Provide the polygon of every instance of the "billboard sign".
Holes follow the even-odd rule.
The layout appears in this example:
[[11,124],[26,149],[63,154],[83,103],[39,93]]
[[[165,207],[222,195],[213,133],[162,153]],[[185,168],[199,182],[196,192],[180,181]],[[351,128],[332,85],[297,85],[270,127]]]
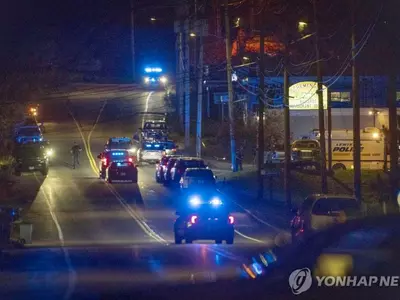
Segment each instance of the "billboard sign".
[[[317,86],[317,82],[308,81],[306,82],[300,82],[292,85],[289,89],[289,106],[290,110],[318,110],[319,105],[318,104]],[[327,108],[328,90],[326,86],[322,85],[323,105],[325,110]]]

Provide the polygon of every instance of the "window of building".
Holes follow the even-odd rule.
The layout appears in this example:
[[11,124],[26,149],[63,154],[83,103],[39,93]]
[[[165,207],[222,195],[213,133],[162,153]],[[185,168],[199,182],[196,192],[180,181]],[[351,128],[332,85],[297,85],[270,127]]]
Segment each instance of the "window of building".
[[331,92],[331,101],[334,102],[350,102],[351,100],[351,96],[350,92]]
[[399,103],[400,101],[400,93],[398,90],[396,93],[396,98]]

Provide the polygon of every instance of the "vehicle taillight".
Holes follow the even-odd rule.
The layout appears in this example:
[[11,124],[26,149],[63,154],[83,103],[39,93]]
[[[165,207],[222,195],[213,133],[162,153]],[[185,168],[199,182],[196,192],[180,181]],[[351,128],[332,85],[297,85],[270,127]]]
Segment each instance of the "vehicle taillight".
[[108,159],[104,158],[102,160],[103,165],[107,165],[107,160]]
[[229,216],[228,218],[229,224],[234,224],[234,217],[233,216]]
[[198,218],[198,216],[192,216],[190,220],[191,223],[194,224],[195,224]]
[[131,157],[127,160],[130,162],[133,162],[133,159]]

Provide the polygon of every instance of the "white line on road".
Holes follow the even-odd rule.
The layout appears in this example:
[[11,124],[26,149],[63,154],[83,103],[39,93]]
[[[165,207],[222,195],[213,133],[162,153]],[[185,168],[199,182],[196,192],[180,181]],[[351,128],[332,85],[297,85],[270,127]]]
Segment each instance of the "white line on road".
[[[76,278],[76,273],[74,269],[73,268],[69,253],[67,248],[65,248],[65,242],[63,233],[57,217],[52,208],[52,206],[49,198],[45,192],[43,186],[43,184],[40,189],[46,201],[47,207],[48,205],[49,212],[58,232],[58,237],[60,241],[62,250],[64,255],[65,261],[67,265],[69,274],[68,287],[63,299],[70,299],[73,293],[75,288]],[[41,184],[35,173],[35,178],[39,184]]]
[[[150,100],[152,95],[155,92],[149,92],[149,93],[146,99],[145,110],[146,114],[148,112],[149,100]],[[142,120],[142,127],[144,127],[145,118],[143,115]]]

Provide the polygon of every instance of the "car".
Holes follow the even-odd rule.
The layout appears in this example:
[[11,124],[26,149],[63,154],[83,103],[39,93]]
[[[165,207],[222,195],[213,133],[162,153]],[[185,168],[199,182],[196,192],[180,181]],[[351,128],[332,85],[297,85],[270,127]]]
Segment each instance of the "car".
[[31,126],[23,126],[16,129],[15,134],[15,140],[18,144],[19,143],[39,142],[43,141],[43,136],[39,126],[35,125]]
[[159,162],[162,158],[163,154],[163,147],[161,143],[155,142],[144,142],[141,149],[139,149],[138,154],[138,161],[139,163],[143,162],[152,163],[154,164]]
[[174,224],[174,238],[176,244],[180,244],[184,241],[189,244],[196,240],[214,240],[218,244],[225,240],[227,244],[233,244],[234,240],[234,224],[235,220],[223,203],[220,196],[216,193],[203,193],[200,195],[188,194],[183,201],[189,204],[177,211],[178,218],[176,220]]
[[172,183],[179,184],[181,178],[187,168],[207,168],[207,166],[203,160],[199,158],[193,157],[184,157],[177,159],[174,166],[171,170],[171,176],[170,178]]
[[299,209],[292,209],[295,214],[290,223],[293,241],[304,239],[305,236],[311,234],[312,232],[320,230],[337,223],[342,223],[350,219],[361,217],[361,208],[359,203],[355,197],[347,195],[315,194],[307,197],[302,204]]
[[134,163],[134,159],[131,154],[128,150],[112,150],[110,151],[106,151],[98,155],[97,158],[100,159],[99,172],[99,174],[100,178],[105,179],[107,174],[107,170],[110,165],[114,162],[129,162]]
[[176,162],[179,157],[172,156],[168,159],[167,164],[162,166],[163,170],[164,180],[162,180],[162,181],[164,185],[168,185],[171,181],[171,170],[174,166]]
[[139,129],[141,130],[143,140],[150,141],[164,142],[168,141],[168,128],[166,122],[162,120],[158,121],[146,121],[144,124],[143,128]]
[[134,155],[137,150],[138,150],[134,145],[131,138],[126,137],[110,137],[104,147],[105,152],[106,151],[117,150],[127,150],[133,153]]
[[207,188],[211,188],[211,189],[215,188],[216,182],[216,178],[213,173],[211,169],[197,168],[187,168],[184,173],[180,180],[180,189],[190,189]]
[[143,83],[145,88],[154,89],[165,89],[168,83],[168,79],[161,68],[157,67],[146,67],[144,71],[145,71],[145,75],[143,79]]
[[16,176],[21,176],[22,172],[26,172],[33,173],[31,172],[39,171],[43,176],[47,176],[49,169],[49,159],[46,150],[44,146],[38,143],[29,143],[17,145],[14,151],[14,157],[16,162],[14,168]]
[[166,156],[172,155],[176,155],[179,147],[172,141],[168,141],[163,143],[164,145],[164,155],[168,155]]
[[137,168],[134,164],[134,163],[129,161],[121,162],[117,162],[113,161],[115,162],[111,162],[106,171],[106,179],[108,183],[119,182],[128,182],[137,183],[138,179],[138,172]]
[[156,164],[155,177],[155,179],[157,183],[161,183],[164,181],[165,177],[164,171],[167,169],[165,168],[168,164],[168,163],[171,158],[179,157],[180,156],[166,155],[161,158],[160,162]]

